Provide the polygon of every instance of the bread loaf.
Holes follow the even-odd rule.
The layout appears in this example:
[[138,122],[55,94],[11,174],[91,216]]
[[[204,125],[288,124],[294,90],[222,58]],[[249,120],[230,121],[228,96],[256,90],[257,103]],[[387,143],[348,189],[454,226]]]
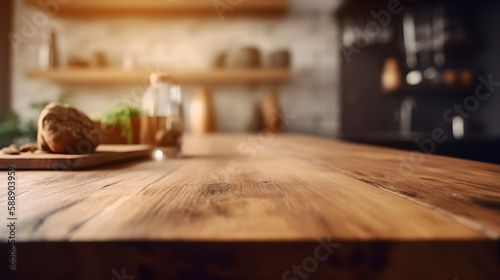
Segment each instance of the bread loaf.
[[94,152],[96,147],[101,143],[102,135],[100,131],[90,119],[83,113],[69,105],[57,103],[49,103],[41,113],[38,122],[38,129],[37,142],[40,150],[56,153],[71,154],[89,154]]

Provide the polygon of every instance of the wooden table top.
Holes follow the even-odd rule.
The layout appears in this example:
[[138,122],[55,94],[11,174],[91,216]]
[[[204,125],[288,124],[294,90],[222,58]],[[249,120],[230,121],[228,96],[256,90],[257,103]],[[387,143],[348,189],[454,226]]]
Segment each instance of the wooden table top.
[[[184,136],[183,157],[161,161],[148,160],[79,171],[17,171],[16,176],[16,193],[17,241],[171,241],[176,240],[199,241],[308,241],[323,238],[354,241],[387,240],[403,241],[456,240],[497,240],[500,236],[500,166],[444,157],[428,155],[307,136],[283,134],[227,135],[216,134],[205,136]],[[7,209],[7,186],[3,183],[0,192],[0,209]],[[1,240],[6,241],[8,227],[0,227]],[[7,171],[1,171],[0,181],[7,182]]]

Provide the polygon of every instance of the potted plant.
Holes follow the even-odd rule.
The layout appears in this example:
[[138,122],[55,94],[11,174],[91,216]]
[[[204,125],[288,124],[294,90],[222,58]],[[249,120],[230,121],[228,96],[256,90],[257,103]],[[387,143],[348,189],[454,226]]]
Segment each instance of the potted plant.
[[119,103],[112,108],[106,115],[96,122],[100,127],[103,134],[102,144],[139,144],[140,138],[140,121],[141,111],[138,107],[121,103]]

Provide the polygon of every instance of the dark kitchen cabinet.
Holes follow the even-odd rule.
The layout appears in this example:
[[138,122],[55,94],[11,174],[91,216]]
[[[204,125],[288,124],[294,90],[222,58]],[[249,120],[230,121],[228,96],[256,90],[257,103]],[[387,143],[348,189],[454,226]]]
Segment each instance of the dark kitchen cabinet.
[[[341,25],[341,70],[342,137],[346,139],[408,149],[419,149],[414,142],[431,136],[432,132],[437,129],[443,130],[449,140],[439,146],[434,153],[500,163],[500,88],[495,81],[500,81],[500,37],[498,33],[500,26],[500,3],[492,1],[369,1],[352,0],[346,2],[335,14]],[[393,88],[386,90],[387,81],[392,82]],[[461,129],[464,134],[457,134]]]

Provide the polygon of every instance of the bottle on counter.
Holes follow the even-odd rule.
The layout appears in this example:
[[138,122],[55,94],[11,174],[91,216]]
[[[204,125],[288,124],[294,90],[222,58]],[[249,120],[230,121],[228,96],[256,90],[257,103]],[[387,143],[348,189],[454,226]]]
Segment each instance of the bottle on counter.
[[59,65],[58,56],[57,41],[56,34],[54,30],[49,30],[51,31],[43,35],[42,36],[42,42],[39,48],[38,57],[38,65],[39,69],[43,70],[56,69]]

